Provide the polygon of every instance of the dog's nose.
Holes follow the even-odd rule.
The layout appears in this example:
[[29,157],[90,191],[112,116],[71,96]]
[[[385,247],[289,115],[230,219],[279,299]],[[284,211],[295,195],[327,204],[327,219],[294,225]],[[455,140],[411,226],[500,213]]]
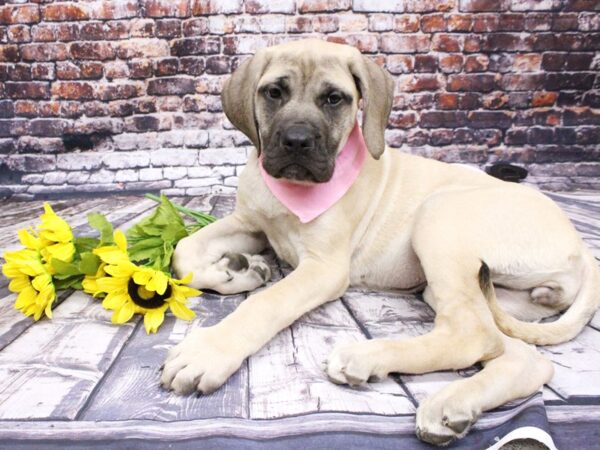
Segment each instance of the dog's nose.
[[306,125],[292,125],[283,132],[282,137],[282,144],[285,150],[292,151],[304,151],[314,149],[316,139],[314,131]]

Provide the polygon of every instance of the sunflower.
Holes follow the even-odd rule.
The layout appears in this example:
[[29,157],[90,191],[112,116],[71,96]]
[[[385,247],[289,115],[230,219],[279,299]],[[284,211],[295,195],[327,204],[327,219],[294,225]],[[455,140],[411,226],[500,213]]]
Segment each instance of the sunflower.
[[47,267],[43,262],[39,251],[27,248],[12,252],[7,252],[3,255],[6,261],[1,270],[5,276],[11,280],[9,286],[10,291],[18,294],[14,307],[27,316],[33,316],[34,320],[39,320],[44,313],[50,318],[52,318],[52,305],[56,297],[55,287],[52,281],[52,275],[48,272]]
[[185,320],[192,320],[196,314],[186,306],[187,298],[198,295],[202,292],[182,285],[191,281],[191,274],[181,280],[174,279],[164,272],[148,267],[141,267],[131,262],[126,250],[127,246],[125,236],[119,229],[113,234],[116,245],[97,248],[94,252],[100,259],[103,265],[102,270],[106,276],[91,277],[87,284],[89,289],[96,285],[95,296],[105,294],[102,304],[105,308],[113,311],[112,322],[118,324],[128,322],[134,314],[142,314],[144,318],[144,326],[148,334],[156,332],[164,320],[164,315],[168,308],[175,316]]

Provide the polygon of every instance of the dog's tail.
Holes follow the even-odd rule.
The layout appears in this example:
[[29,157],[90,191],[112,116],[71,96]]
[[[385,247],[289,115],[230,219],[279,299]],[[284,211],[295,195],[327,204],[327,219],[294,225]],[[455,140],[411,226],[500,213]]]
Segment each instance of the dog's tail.
[[582,284],[573,302],[567,311],[554,322],[541,323],[525,322],[515,318],[501,309],[497,301],[488,266],[484,262],[479,273],[479,280],[481,288],[488,301],[489,306],[498,327],[506,334],[531,344],[548,345],[558,344],[570,340],[576,336],[591,319],[600,304],[600,271],[594,258],[589,251],[585,249],[585,263]]

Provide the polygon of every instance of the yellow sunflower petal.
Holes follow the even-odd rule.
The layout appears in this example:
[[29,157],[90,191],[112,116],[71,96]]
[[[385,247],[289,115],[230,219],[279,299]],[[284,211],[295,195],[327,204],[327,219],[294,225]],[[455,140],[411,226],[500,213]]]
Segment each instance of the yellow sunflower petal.
[[30,286],[31,286],[31,283],[29,277],[25,276],[18,276],[11,280],[9,284],[9,290],[12,292],[17,293]]
[[32,304],[35,304],[35,300],[37,296],[37,291],[31,287],[22,290],[17,297],[15,304],[15,308],[20,310],[29,306]]
[[127,242],[126,235],[120,230],[115,230],[113,234],[113,236],[115,243],[120,250],[124,252],[127,252]]
[[152,277],[151,269],[143,268],[137,268],[139,269],[135,271],[133,275],[133,279],[135,283],[141,286],[146,286],[149,282]]
[[174,315],[179,318],[185,320],[191,320],[196,317],[195,313],[184,305],[178,302],[169,302],[169,306]]
[[144,318],[144,324],[147,334],[155,333],[163,322],[164,320],[164,309],[160,308],[162,309],[157,309],[149,310],[145,313]]
[[32,233],[25,229],[20,229],[22,230],[18,230],[18,236],[20,241],[23,246],[29,249],[39,250],[41,247],[41,240],[36,236]]
[[128,322],[134,314],[134,304],[131,302],[125,302],[122,307],[114,312],[111,319],[112,323],[117,324],[122,324]]
[[161,295],[166,291],[168,283],[168,278],[163,272],[159,271],[153,271],[152,277],[146,286],[148,290],[154,291]]
[[128,278],[118,277],[104,277],[97,279],[98,292],[104,292],[108,293],[118,291],[126,291],[127,288]]
[[51,258],[55,258],[65,262],[71,262],[75,254],[75,246],[70,242],[65,243],[57,243],[46,247],[42,249],[42,253],[47,261]]
[[103,299],[102,306],[107,309],[115,310],[116,309],[120,309],[123,305],[128,300],[128,296],[124,293],[110,293]]

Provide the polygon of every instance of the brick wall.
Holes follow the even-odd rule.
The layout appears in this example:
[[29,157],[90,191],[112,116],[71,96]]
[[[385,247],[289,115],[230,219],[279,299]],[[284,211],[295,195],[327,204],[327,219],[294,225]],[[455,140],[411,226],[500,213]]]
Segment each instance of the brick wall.
[[533,180],[548,188],[600,187],[600,0],[190,0],[121,0],[66,2],[16,0],[0,7],[0,194],[26,196],[68,192],[163,190],[174,195],[234,190],[250,142],[223,117],[219,95],[223,81],[245,56],[261,47],[311,35],[352,44],[387,68],[396,78],[395,104],[386,138],[391,146],[440,159],[482,165],[501,160],[527,165]]

